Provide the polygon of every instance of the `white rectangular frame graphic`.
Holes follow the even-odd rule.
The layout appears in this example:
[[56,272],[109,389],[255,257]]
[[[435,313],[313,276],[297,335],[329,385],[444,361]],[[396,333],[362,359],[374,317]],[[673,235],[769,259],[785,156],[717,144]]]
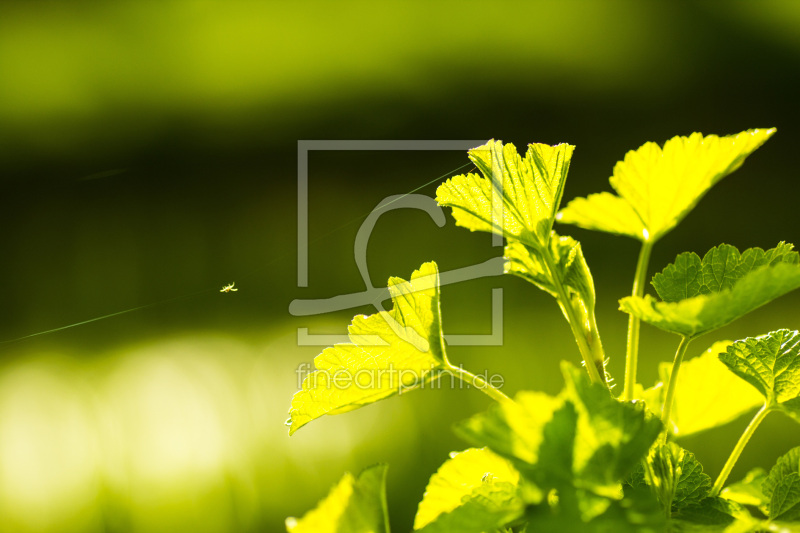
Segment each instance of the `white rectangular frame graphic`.
[[[298,191],[297,220],[298,224],[297,247],[297,288],[308,287],[308,248],[309,244],[308,225],[308,156],[311,151],[465,151],[485,144],[486,140],[298,140]],[[492,288],[492,328],[490,334],[445,335],[445,341],[450,345],[503,345],[503,288]],[[308,328],[297,329],[297,341],[300,346],[326,346],[343,342],[349,342],[347,335],[315,334],[308,333]],[[503,236],[492,233],[492,246],[503,246]],[[499,180],[501,191],[503,180]]]

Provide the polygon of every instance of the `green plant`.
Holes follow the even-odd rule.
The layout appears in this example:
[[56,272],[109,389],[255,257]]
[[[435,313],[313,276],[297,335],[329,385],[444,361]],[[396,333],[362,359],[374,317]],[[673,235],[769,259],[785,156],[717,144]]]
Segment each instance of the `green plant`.
[[[495,232],[506,238],[506,270],[554,296],[575,337],[584,371],[568,362],[560,363],[566,386],[558,396],[522,390],[512,400],[489,383],[449,363],[441,328],[437,264],[425,262],[408,280],[389,279],[393,311],[355,317],[349,328],[350,343],[327,348],[315,360],[317,370],[306,378],[291,405],[290,433],[321,415],[341,413],[420,386],[448,373],[465,380],[497,401],[490,409],[456,425],[454,431],[474,447],[452,455],[431,478],[415,520],[415,530],[427,532],[616,531],[800,531],[800,447],[788,451],[769,472],[758,470],[726,487],[728,475],[754,430],[768,413],[779,410],[800,422],[800,331],[778,330],[756,338],[714,344],[701,356],[682,362],[689,342],[800,286],[800,256],[785,242],[767,251],[755,247],[743,252],[723,243],[703,256],[685,252],[651,279],[659,299],[643,293],[652,245],[679,223],[715,183],[735,170],[776,131],[757,129],[726,137],[694,135],[670,139],[663,147],[648,142],[618,163],[609,182],[619,195],[605,192],[574,200],[559,211],[573,146],[532,144],[523,158],[513,145],[494,140],[468,153],[480,173],[455,176],[438,187],[437,202],[452,208],[456,223],[471,230]],[[579,243],[552,230],[555,221],[636,238],[642,243],[631,296],[621,299],[619,308],[629,315],[624,388],[619,398],[612,396],[602,341],[596,324],[594,283]],[[318,506],[301,519],[286,520],[289,532],[388,532],[383,486],[386,466],[378,465],[355,477],[348,474]],[[727,422],[761,405],[714,483],[692,454],[674,440]],[[679,335],[675,360],[660,367],[661,382],[646,389],[636,379],[640,321]]]

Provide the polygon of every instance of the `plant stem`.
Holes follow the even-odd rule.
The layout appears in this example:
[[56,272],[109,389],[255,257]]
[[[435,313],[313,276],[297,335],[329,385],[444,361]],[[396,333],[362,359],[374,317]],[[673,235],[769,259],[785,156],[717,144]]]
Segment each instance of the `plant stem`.
[[770,411],[766,403],[756,414],[746,428],[727,460],[713,486],[709,495],[713,497],[718,495],[747,443],[759,425]]
[[679,368],[688,346],[692,339],[691,337],[682,336],[681,341],[675,355],[670,375],[668,387],[662,411],[662,422],[665,427],[664,441],[666,441],[666,437],[669,431],[670,418],[671,410],[678,378]]
[[[634,400],[634,392],[637,379],[638,355],[640,324],[640,319],[630,313],[629,318],[627,338],[625,381],[623,392],[623,400],[630,401]],[[632,291],[632,296],[637,297],[642,297],[644,293],[645,282],[651,253],[653,245],[651,241],[647,240],[642,243],[637,263]]]
[[[599,354],[593,354],[593,350],[590,346],[586,336],[589,332],[583,330],[570,300],[560,279],[556,274],[555,266],[548,246],[542,250],[542,255],[549,271],[550,277],[556,292],[558,301],[566,317],[579,348],[585,366],[592,382],[606,384],[604,366],[604,356],[601,349]],[[597,345],[597,341],[593,344]]]
[[487,382],[482,378],[460,367],[452,366],[454,365],[448,363],[447,370],[451,372],[463,382],[480,390],[496,401],[502,404],[508,402],[514,403],[512,399],[506,395],[499,389]]

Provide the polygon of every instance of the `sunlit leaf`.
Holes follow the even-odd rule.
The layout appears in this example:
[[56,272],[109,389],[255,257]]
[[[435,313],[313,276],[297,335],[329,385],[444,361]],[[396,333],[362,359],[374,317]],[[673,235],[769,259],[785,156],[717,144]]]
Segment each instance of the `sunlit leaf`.
[[549,246],[554,265],[552,275],[541,252],[537,249],[525,245],[520,242],[512,241],[505,247],[505,272],[516,275],[535,285],[558,299],[558,295],[554,282],[554,278],[563,287],[572,309],[570,314],[564,307],[565,303],[558,300],[565,317],[569,322],[571,315],[575,317],[577,327],[584,331],[587,342],[599,367],[598,372],[604,374],[602,342],[596,325],[595,306],[595,291],[593,278],[584,257],[580,243],[567,236],[560,236],[552,231]]
[[413,273],[410,282],[395,277],[389,280],[389,288],[394,305],[392,311],[366,316],[356,316],[347,330],[351,343],[338,344],[325,350],[313,360],[317,369],[303,380],[302,389],[293,396],[290,413],[290,435],[310,421],[326,414],[334,414],[357,408],[404,391],[412,389],[437,376],[437,371],[447,366],[441,327],[438,270],[435,263],[429,261]]
[[531,531],[656,531],[662,529],[664,514],[649,490],[626,492],[624,500],[621,481],[643,458],[661,430],[661,422],[646,413],[643,406],[620,402],[612,397],[608,389],[600,384],[592,384],[585,372],[566,363],[562,367],[567,386],[557,399],[538,393],[520,393],[516,398],[516,404],[499,404],[457,426],[457,432],[469,441],[489,448],[510,460],[521,475],[521,483],[530,483],[549,496],[541,501],[522,498],[529,505],[526,517]]
[[651,450],[646,463],[647,473],[645,479],[658,496],[665,508],[670,508],[673,513],[683,508],[698,504],[707,497],[712,485],[710,477],[703,472],[702,466],[692,453],[673,442],[655,446]]
[[488,447],[513,461],[523,475],[543,490],[562,487],[579,486],[602,496],[616,499],[621,496],[621,481],[647,452],[661,431],[660,421],[649,415],[642,406],[623,403],[612,397],[607,387],[591,383],[585,373],[565,362],[562,367],[567,386],[557,400],[551,398],[538,402],[536,392],[517,395],[517,405],[499,405],[458,425],[456,430],[467,440],[477,445]]
[[474,489],[470,496],[466,498],[459,507],[450,512],[443,513],[432,522],[421,529],[415,531],[427,533],[482,533],[488,531],[493,531],[522,517],[525,509],[525,503],[519,498],[517,487],[507,482],[488,482]]
[[527,514],[528,532],[629,533],[652,533],[666,531],[666,517],[660,504],[651,492],[646,489],[640,490],[625,490],[625,499],[617,500],[600,497],[582,489],[565,489],[557,493],[559,497],[553,503],[530,506]]
[[473,231],[487,231],[506,237],[509,242],[506,252],[506,272],[515,274],[533,283],[556,297],[564,315],[570,323],[584,362],[592,365],[586,368],[595,381],[605,381],[605,356],[594,316],[594,284],[579,245],[572,239],[560,238],[551,230],[560,204],[574,146],[563,144],[556,145],[530,144],[524,158],[519,155],[515,146],[492,140],[485,145],[469,151],[469,156],[481,174],[456,175],[437,188],[437,202],[442,206],[451,207],[457,224]]
[[321,501],[316,508],[308,512],[301,519],[287,518],[286,525],[288,533],[389,533],[388,520],[386,509],[385,482],[387,466],[380,464],[366,469],[356,478],[347,472],[339,483],[333,488],[326,498]]
[[[555,259],[556,275],[574,297],[580,299],[587,308],[594,309],[595,303],[595,293],[593,280],[583,255],[580,243],[568,236],[560,236],[553,231],[550,243],[551,256]],[[519,242],[511,242],[505,248],[505,272],[515,275],[530,282],[551,295],[557,297],[556,289],[553,285],[552,278],[540,252]]]
[[780,456],[761,485],[761,490],[767,502],[771,502],[776,489],[784,479],[800,474],[800,446],[792,449]]
[[629,236],[638,239],[645,239],[646,229],[638,214],[625,199],[608,192],[590,194],[585,198],[576,198],[557,214],[556,220],[563,223],[576,225],[582,228]]
[[430,479],[423,498],[419,505],[413,529],[428,532],[443,531],[456,531],[480,533],[498,528],[520,517],[524,512],[524,504],[517,494],[519,475],[510,462],[486,449],[472,448],[459,453],[454,452]]
[[589,381],[585,374],[570,364],[563,363],[562,368],[566,382],[565,398],[574,404],[579,415],[574,456],[574,471],[581,479],[581,483],[592,483],[599,492],[609,494],[618,489],[621,481],[638,463],[661,432],[662,426],[661,421],[650,415],[643,406],[620,402],[611,396],[607,387]]
[[[752,530],[758,533],[769,530],[778,531],[781,533],[800,533],[800,522],[796,521],[788,522],[780,520],[770,521],[763,526],[761,530]],[[740,533],[738,532],[730,532],[733,533]]]
[[757,337],[752,337],[738,341],[729,346],[726,352],[720,354],[720,360],[738,376],[757,389],[766,400],[767,406],[772,409],[782,410],[800,423],[800,332],[783,329]]
[[772,128],[747,130],[738,134],[724,137],[694,133],[687,137],[675,137],[667,141],[663,148],[650,141],[634,151],[629,151],[623,160],[616,164],[610,182],[620,197],[606,193],[591,195],[585,199],[572,200],[560,213],[559,221],[586,228],[626,235],[645,241],[656,241],[680,222],[715,183],[737,169],[751,153],[763,144],[776,130]]
[[[775,521],[770,521],[770,523],[766,524],[759,530],[751,530],[758,533],[768,530],[767,527],[769,527],[773,530],[778,531],[781,533],[800,533],[800,522],[796,521],[792,522],[786,522],[779,520]],[[730,532],[733,533],[741,533],[739,532]],[[750,533],[749,531],[743,533]]]
[[[683,362],[677,380],[673,404],[670,417],[672,430],[676,436],[682,437],[719,426],[729,422],[763,404],[763,398],[727,368],[719,359],[719,354],[725,351],[732,342],[724,341],[716,343],[699,356]],[[652,388],[645,391],[642,396],[654,412],[661,412],[672,367],[671,363],[660,363],[659,368],[660,382]]]
[[448,180],[437,189],[437,202],[443,206],[452,207],[457,224],[471,230],[494,232],[535,247],[542,247],[549,238],[556,212],[559,207],[574,145],[562,144],[552,146],[541,144],[530,144],[524,158],[520,157],[515,146],[492,140],[487,144],[469,151],[469,156],[483,176],[469,174],[456,176]]
[[772,519],[779,520],[793,521],[800,520],[800,473],[793,472],[780,479],[773,488],[768,508],[769,515]]
[[561,401],[544,393],[531,391],[521,391],[514,397],[515,403],[492,404],[487,412],[476,415],[456,425],[456,431],[467,440],[489,448],[494,452],[505,457],[522,463],[531,464],[537,463],[540,446],[544,436],[543,432],[545,425],[553,419],[554,414],[562,405]]
[[793,245],[781,242],[775,248],[765,251],[760,248],[750,248],[741,253],[734,246],[722,244],[709,250],[702,259],[697,254],[690,252],[679,254],[675,261],[653,277],[652,284],[661,299],[666,302],[676,302],[699,295],[717,293],[731,288],[747,274],[761,267],[772,266],[781,263],[796,264],[800,263],[800,255],[793,250]]
[[[674,496],[672,502],[673,509],[679,509],[702,501],[708,494],[712,485],[711,477],[704,473],[702,465],[697,460],[694,454],[682,448],[677,451],[674,451],[673,456],[675,459],[675,470],[677,479],[677,483]],[[677,446],[673,443],[668,444],[674,449]]]
[[[708,264],[703,264],[694,254],[681,254],[675,264],[669,265],[661,274],[656,275],[658,291],[668,297],[670,301],[659,301],[649,295],[642,297],[629,296],[620,300],[620,309],[658,328],[687,337],[696,337],[725,325],[777,298],[800,287],[800,268],[795,252],[789,253],[789,246],[782,243],[775,249],[765,252],[759,249],[752,249],[739,256],[735,248],[727,246],[716,248],[707,254]],[[672,301],[683,294],[693,294],[685,299]],[[732,258],[730,265],[724,257]]]
[[697,503],[682,508],[673,514],[670,524],[670,531],[677,533],[747,533],[761,531],[763,526],[761,521],[753,517],[741,506],[735,502],[716,497],[708,497]]
[[744,478],[737,482],[730,484],[721,491],[720,496],[724,498],[738,503],[744,505],[761,506],[765,505],[768,501],[762,489],[762,486],[767,477],[767,472],[762,468],[756,468],[747,473]]

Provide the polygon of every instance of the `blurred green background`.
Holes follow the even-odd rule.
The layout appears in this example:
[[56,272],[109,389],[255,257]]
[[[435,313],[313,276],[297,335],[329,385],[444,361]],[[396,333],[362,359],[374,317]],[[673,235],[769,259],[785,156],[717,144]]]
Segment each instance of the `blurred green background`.
[[[464,448],[449,425],[489,405],[484,395],[472,390],[425,390],[308,425],[290,439],[283,424],[297,381],[295,370],[322,349],[297,344],[297,328],[341,335],[353,314],[372,312],[366,307],[311,317],[292,317],[287,306],[296,298],[321,298],[364,290],[352,253],[359,221],[386,196],[414,191],[432,196],[438,183],[467,161],[464,152],[312,152],[309,159],[309,287],[297,288],[297,141],[304,139],[504,139],[521,147],[530,142],[577,144],[564,200],[606,189],[614,163],[640,144],[696,132],[730,134],[754,127],[777,127],[779,133],[711,193],[654,251],[651,274],[686,249],[701,253],[722,241],[742,247],[800,241],[797,156],[800,139],[800,5],[796,2],[384,2],[167,2],[5,2],[0,5],[0,168],[2,240],[0,340],[7,340],[142,306],[140,310],[0,346],[0,532],[283,531],[283,519],[310,509],[346,469],[355,472],[376,461],[390,462],[388,495],[394,530],[408,531],[428,478],[450,451]],[[551,298],[517,279],[485,278],[445,287],[441,293],[445,333],[491,333],[491,287],[504,287],[504,344],[491,347],[451,347],[449,358],[475,372],[501,372],[509,394],[524,388],[559,391],[558,359],[579,360],[567,326]],[[499,254],[487,234],[471,234],[449,222],[440,229],[421,211],[402,210],[383,215],[371,237],[368,257],[372,283],[380,287],[391,274],[406,277],[425,260],[437,260],[442,271],[466,266]],[[629,292],[638,245],[628,239],[561,227],[582,242],[598,288],[600,326],[614,376],[621,382],[626,321],[615,301]],[[690,347],[696,355],[714,341],[800,327],[799,294],[787,296]],[[800,442],[800,428],[776,414],[758,430],[731,477],[735,479],[754,466],[769,467],[779,455]],[[684,441],[715,476],[747,420]],[[644,325],[640,377],[646,385],[655,381],[657,362],[671,358],[677,340]],[[220,295],[219,287],[234,281],[240,292]]]

